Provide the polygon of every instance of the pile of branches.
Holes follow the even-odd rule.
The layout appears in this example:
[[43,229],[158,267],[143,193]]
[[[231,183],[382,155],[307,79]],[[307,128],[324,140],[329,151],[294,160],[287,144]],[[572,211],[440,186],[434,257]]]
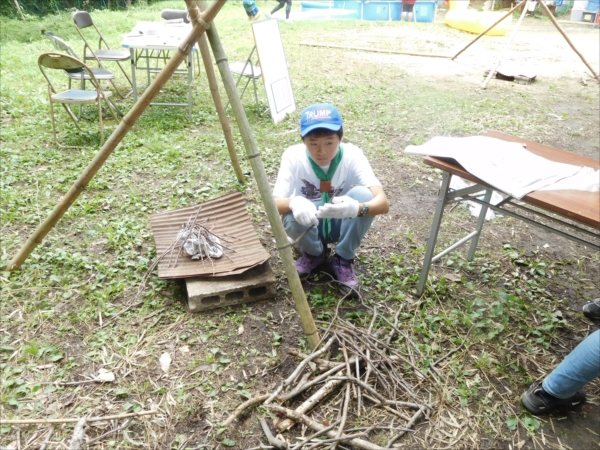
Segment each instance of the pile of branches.
[[174,240],[162,257],[169,253],[169,262],[168,267],[176,267],[180,256],[184,251],[194,260],[201,259],[204,265],[206,259],[210,262],[214,270],[214,264],[213,259],[217,259],[223,256],[231,260],[227,254],[235,251],[234,249],[224,244],[224,242],[230,244],[230,241],[224,237],[216,235],[213,231],[213,225],[208,229],[207,220],[201,222],[197,219],[202,207],[198,207],[198,209],[194,215],[190,216],[186,223],[182,227]]
[[[271,425],[280,434],[298,423],[313,431],[309,436],[296,437],[288,441],[279,434],[274,436],[266,420],[261,418],[261,424],[271,448],[286,449],[351,448],[373,450],[391,448],[407,433],[414,432],[414,426],[423,418],[429,419],[437,404],[430,400],[441,396],[444,377],[432,364],[428,370],[417,367],[424,366],[424,357],[416,345],[398,327],[398,313],[392,322],[374,308],[372,320],[368,329],[360,328],[347,321],[337,317],[330,323],[321,342],[327,340],[319,350],[307,355],[292,349],[289,353],[302,359],[294,371],[272,393],[255,397],[240,405],[223,424],[227,426],[250,405],[262,403],[274,418]],[[337,361],[327,360],[327,354],[337,356]],[[290,404],[299,398],[304,400],[295,407]],[[375,324],[383,324],[380,329],[374,330]],[[374,440],[385,445],[375,444]]]

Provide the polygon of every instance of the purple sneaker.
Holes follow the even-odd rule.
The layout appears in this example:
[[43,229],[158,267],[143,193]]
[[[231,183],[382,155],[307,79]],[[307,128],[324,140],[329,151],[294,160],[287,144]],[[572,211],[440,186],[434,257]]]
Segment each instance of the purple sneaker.
[[358,293],[360,288],[358,280],[353,269],[353,260],[345,259],[336,254],[332,258],[332,266],[335,277],[338,282],[338,288],[341,294],[350,297],[358,297]]
[[307,278],[313,271],[315,269],[323,263],[325,258],[325,252],[323,251],[320,255],[316,256],[310,255],[304,252],[300,258],[295,263],[298,274],[301,279]]

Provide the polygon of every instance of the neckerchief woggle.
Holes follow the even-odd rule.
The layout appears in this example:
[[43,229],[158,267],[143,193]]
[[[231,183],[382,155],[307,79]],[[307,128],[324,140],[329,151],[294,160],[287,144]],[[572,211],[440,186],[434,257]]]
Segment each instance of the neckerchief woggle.
[[[320,190],[323,204],[329,203],[330,201],[329,191],[331,190],[331,181],[343,157],[343,148],[340,144],[336,155],[330,163],[327,175],[320,166],[315,163],[310,156],[308,150],[305,151],[308,159],[315,174],[320,181]],[[323,237],[331,238],[331,218],[322,218],[322,231]]]

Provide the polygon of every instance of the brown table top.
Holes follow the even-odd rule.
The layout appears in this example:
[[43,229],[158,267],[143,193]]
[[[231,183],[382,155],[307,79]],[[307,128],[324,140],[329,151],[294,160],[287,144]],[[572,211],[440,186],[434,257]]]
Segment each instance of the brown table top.
[[[575,190],[557,190],[555,191],[535,191],[528,194],[520,200],[595,228],[600,229],[600,193]],[[597,171],[600,167],[600,161],[534,142],[496,131],[491,131],[484,134],[484,136],[492,137],[512,142],[526,143],[526,148],[533,153],[553,161],[575,165],[587,166]],[[476,183],[491,187],[489,184],[472,175],[456,163],[429,156],[423,160],[427,164]]]

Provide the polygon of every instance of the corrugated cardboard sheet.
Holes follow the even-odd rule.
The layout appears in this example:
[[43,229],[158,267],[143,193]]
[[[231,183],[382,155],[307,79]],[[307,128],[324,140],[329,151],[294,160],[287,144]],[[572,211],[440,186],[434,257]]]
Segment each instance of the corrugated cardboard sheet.
[[[234,193],[194,206],[152,215],[150,219],[157,249],[157,256],[162,255],[173,243],[178,233],[185,225],[190,217],[194,216],[200,206],[201,209],[196,222],[201,224],[214,234],[222,238],[222,244],[235,251],[229,252],[219,259],[205,260],[193,260],[182,250],[175,267],[168,266],[170,257],[168,253],[161,259],[158,266],[159,278],[182,278],[204,276],[225,276],[239,274],[268,260],[271,256],[263,247],[257,237],[246,208],[242,195],[238,193]],[[172,266],[176,257],[176,249],[171,260]]]

